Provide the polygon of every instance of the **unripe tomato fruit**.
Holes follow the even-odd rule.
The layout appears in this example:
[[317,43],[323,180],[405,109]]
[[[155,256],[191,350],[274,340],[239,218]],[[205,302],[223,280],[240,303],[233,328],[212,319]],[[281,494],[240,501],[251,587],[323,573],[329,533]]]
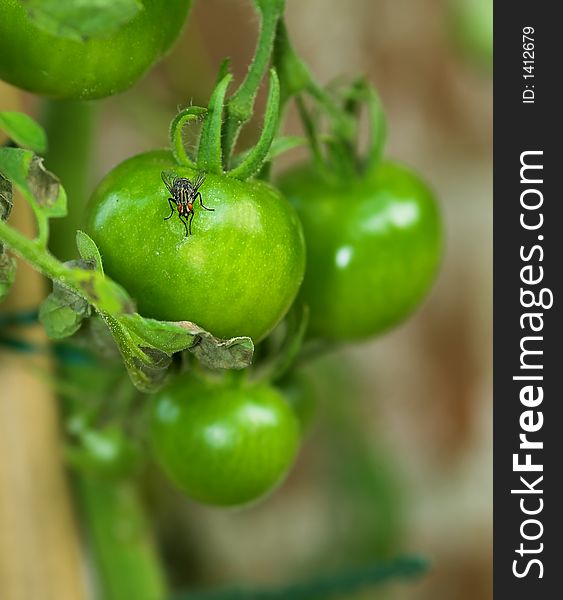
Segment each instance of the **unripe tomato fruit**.
[[204,204],[215,212],[204,211],[196,201],[191,235],[186,237],[184,225],[175,213],[169,220],[163,220],[172,212],[166,199],[170,196],[161,179],[161,171],[169,169],[179,176],[194,180],[197,174],[189,169],[176,166],[168,152],[156,151],[133,157],[118,166],[106,176],[95,191],[89,208],[86,230],[99,247],[106,272],[126,288],[135,299],[143,316],[172,321],[190,320],[221,338],[248,335],[258,342],[282,319],[296,296],[304,273],[305,249],[301,224],[293,208],[276,189],[261,181],[242,182],[230,177],[209,174],[200,189]]
[[405,167],[393,162],[382,162],[374,172],[361,178],[337,182],[321,177],[312,166],[304,166],[286,174],[277,183],[296,208],[303,225],[307,247],[307,269],[301,292],[303,299],[310,307],[309,336],[341,341],[356,340],[377,334],[399,323],[417,306],[428,291],[435,276],[440,259],[442,246],[440,215],[433,195],[417,175]]
[[177,37],[184,23],[192,0],[142,0],[143,9],[127,23],[103,37],[93,37],[83,42],[53,35],[37,27],[29,17],[25,5],[18,0],[2,0],[0,8],[0,78],[11,84],[37,94],[64,99],[94,99],[108,96],[127,89],[141,77],[170,47]]
[[122,430],[115,426],[110,426],[103,429],[92,429],[81,432],[78,442],[67,449],[68,459],[78,470],[98,476],[113,478],[119,478],[129,474],[134,470],[140,457],[137,449],[126,436]]
[[189,374],[174,380],[153,397],[151,406],[149,428],[152,448],[157,461],[170,478],[189,496],[204,503],[216,505],[237,505],[247,503],[264,495],[283,479],[293,462],[299,444],[299,425],[291,409],[278,391],[267,385],[253,385],[240,382],[203,382]]

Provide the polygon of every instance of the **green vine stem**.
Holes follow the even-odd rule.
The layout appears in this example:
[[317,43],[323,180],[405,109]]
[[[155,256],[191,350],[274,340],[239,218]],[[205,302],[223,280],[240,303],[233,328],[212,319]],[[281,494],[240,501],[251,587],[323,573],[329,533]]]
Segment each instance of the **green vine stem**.
[[302,124],[309,143],[309,147],[316,167],[325,177],[329,177],[330,172],[327,166],[323,153],[320,141],[316,127],[301,95],[297,95],[296,99],[296,103]]
[[[280,19],[278,25],[273,56],[273,61],[280,77],[282,108],[291,97],[296,97],[301,119],[310,144],[314,162],[319,170],[327,175],[331,174],[344,178],[370,172],[379,162],[382,155],[386,131],[384,115],[379,97],[367,80],[362,78],[339,95],[324,88],[318,84],[303,61],[296,52],[290,41],[284,21]],[[358,157],[357,143],[359,124],[359,104],[367,105],[369,114],[371,135],[370,144],[365,157]],[[308,111],[303,98],[305,94],[313,100],[315,111],[328,117],[330,125],[330,133],[321,139],[316,120]],[[321,140],[325,142],[326,153],[322,152]]]
[[228,101],[226,107],[226,117],[223,142],[223,153],[228,167],[242,126],[251,119],[255,100],[261,82],[269,64],[273,49],[278,22],[282,15],[285,7],[285,0],[255,0],[255,4],[261,18],[260,31],[254,56],[246,76],[237,90]]
[[273,62],[279,74],[281,86],[281,99],[283,107],[291,97],[296,96],[307,89],[313,80],[312,76],[304,62],[296,53],[290,42],[284,19],[280,19],[278,23],[273,53]]
[[367,152],[363,166],[364,173],[368,173],[376,168],[381,161],[386,140],[386,135],[387,131],[384,113],[379,96],[370,84],[366,83],[364,90],[368,106],[370,122],[371,134],[370,145]]
[[47,167],[59,177],[70,199],[67,215],[63,218],[54,220],[50,225],[51,233],[49,246],[54,255],[63,260],[68,260],[76,257],[75,231],[80,228],[84,215],[84,211],[88,196],[88,189],[94,132],[96,126],[98,109],[94,103],[65,100],[46,100],[44,106],[44,122],[49,144],[45,159]]
[[224,100],[227,88],[233,76],[228,73],[221,78],[216,86],[211,97],[206,117],[203,124],[199,143],[197,161],[197,167],[203,171],[219,174],[223,171],[221,142],[222,132],[222,120]]
[[97,569],[100,599],[109,600],[160,600],[166,597],[165,579],[153,543],[148,521],[146,517],[137,492],[132,483],[98,479],[79,475],[76,480],[76,487]]
[[64,277],[64,274],[67,269],[63,264],[52,255],[44,250],[41,244],[36,240],[31,240],[11,227],[4,221],[0,221],[0,238],[10,249],[23,258],[43,274],[47,276],[55,279]]
[[228,175],[243,180],[247,179],[259,172],[267,158],[278,128],[279,120],[280,89],[279,82],[275,69],[270,70],[270,84],[264,120],[263,130],[257,143],[239,165],[228,172]]
[[322,106],[334,122],[339,134],[349,140],[355,138],[356,128],[355,121],[342,111],[335,99],[321,86],[317,83],[310,71],[291,44],[284,20],[280,18],[276,35],[273,57],[275,66],[279,73],[282,84],[282,101],[285,102],[295,95],[306,92]]
[[97,271],[68,267],[46,251],[38,240],[31,240],[8,225],[5,221],[0,221],[0,239],[14,252],[29,263],[42,274],[84,297],[100,312],[120,313],[124,311],[124,294],[118,285]]

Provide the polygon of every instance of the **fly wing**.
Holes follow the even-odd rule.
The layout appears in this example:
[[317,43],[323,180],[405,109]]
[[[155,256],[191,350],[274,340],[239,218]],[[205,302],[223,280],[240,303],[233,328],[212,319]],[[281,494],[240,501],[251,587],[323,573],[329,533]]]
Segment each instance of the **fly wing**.
[[161,177],[163,182],[171,195],[173,192],[174,181],[177,177],[173,171],[169,170],[165,170],[161,172]]
[[204,182],[206,178],[206,174],[204,172],[200,172],[197,176],[195,181],[193,184],[194,189],[194,193],[196,193]]

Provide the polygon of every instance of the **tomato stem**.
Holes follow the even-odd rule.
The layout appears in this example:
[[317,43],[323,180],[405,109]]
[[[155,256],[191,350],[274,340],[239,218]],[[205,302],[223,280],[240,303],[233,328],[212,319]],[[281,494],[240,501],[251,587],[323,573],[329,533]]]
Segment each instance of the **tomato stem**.
[[365,92],[367,97],[366,100],[368,106],[370,122],[371,135],[370,144],[363,165],[364,172],[368,173],[376,168],[381,161],[386,140],[386,122],[384,113],[379,96],[373,87],[366,82]]
[[198,149],[197,162],[198,169],[207,172],[219,174],[223,172],[221,143],[222,131],[222,121],[224,100],[227,89],[232,77],[231,73],[226,73],[222,78],[217,85],[214,90],[210,100],[206,116],[203,123]]
[[296,103],[301,121],[307,137],[314,162],[318,170],[326,176],[328,175],[328,168],[324,157],[317,130],[317,128],[305,104],[302,96],[298,95],[296,98]]
[[84,298],[101,313],[123,313],[129,311],[128,300],[124,291],[114,282],[99,272],[77,268],[71,268],[58,260],[53,255],[49,253],[41,239],[31,240],[10,226],[5,222],[0,220],[0,240],[8,246],[10,250],[25,260],[38,271]]
[[83,476],[78,476],[76,483],[81,507],[85,517],[92,550],[97,567],[104,598],[108,600],[121,600],[127,598],[138,600],[152,600],[166,597],[165,578],[155,550],[147,518],[145,514],[137,491],[131,482],[126,481],[118,482]]
[[[64,275],[64,271],[68,269],[53,256],[45,250],[44,244],[40,237],[35,240],[31,240],[11,227],[5,222],[0,219],[0,240],[7,245],[10,249],[23,258],[38,270],[45,275],[52,278],[57,278]],[[39,227],[44,231],[47,221],[44,217],[44,225]]]
[[280,79],[282,107],[292,97],[297,95],[306,90],[312,79],[312,76],[304,62],[298,55],[292,46],[289,39],[284,19],[280,19],[277,29],[273,55],[273,62],[278,72]]
[[76,258],[75,232],[80,227],[88,194],[88,187],[91,168],[92,144],[97,114],[97,106],[91,102],[60,100],[46,100],[43,108],[45,125],[49,145],[46,157],[46,163],[51,171],[56,174],[63,183],[68,197],[73,199],[67,206],[68,212],[64,218],[54,219],[50,224],[50,232],[49,247],[56,256],[64,260]]
[[279,80],[274,68],[270,72],[270,84],[263,128],[262,132],[258,141],[254,147],[237,167],[228,172],[228,175],[243,180],[247,179],[259,172],[267,158],[274,138],[278,129],[280,94]]
[[347,139],[354,139],[357,124],[344,112],[332,96],[321,86],[317,83],[307,66],[292,46],[284,20],[280,19],[276,35],[274,54],[274,63],[279,73],[282,90],[282,98],[284,102],[303,92],[307,93],[321,106],[334,122],[341,136]]
[[[370,84],[363,78],[337,96],[318,84],[291,44],[284,21],[280,18],[276,35],[273,61],[278,71],[280,78],[282,105],[286,103],[291,97],[295,97],[303,126],[309,140],[314,162],[319,171],[330,177],[349,178],[372,170],[380,161],[385,141],[385,121],[378,95]],[[367,104],[370,116],[371,140],[367,156],[363,158],[358,156],[357,143],[359,124],[359,115],[355,113],[361,103]],[[323,139],[326,152],[323,152],[316,122],[311,116],[304,103],[304,93],[311,98],[317,112],[328,116],[331,132]]]
[[282,15],[285,7],[285,0],[255,0],[255,4],[261,18],[260,31],[254,56],[249,68],[247,75],[237,90],[228,101],[226,107],[226,118],[223,145],[224,157],[228,167],[242,126],[252,118],[255,99],[261,82],[268,66],[273,49],[278,22]]

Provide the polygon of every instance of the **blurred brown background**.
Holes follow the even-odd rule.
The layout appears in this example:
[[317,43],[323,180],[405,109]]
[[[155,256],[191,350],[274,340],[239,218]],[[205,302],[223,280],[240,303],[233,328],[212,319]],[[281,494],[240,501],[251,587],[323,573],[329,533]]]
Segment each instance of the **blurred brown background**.
[[[408,323],[378,340],[348,349],[315,369],[321,395],[318,421],[306,444],[297,468],[283,488],[259,506],[234,513],[204,509],[172,495],[170,502],[185,504],[185,523],[160,523],[164,546],[168,535],[184,532],[183,552],[168,552],[172,569],[180,584],[243,581],[259,584],[287,581],[380,553],[411,552],[431,557],[432,570],[417,583],[400,583],[368,597],[408,600],[486,600],[492,596],[492,395],[491,383],[492,171],[492,83],[490,73],[459,50],[451,26],[451,2],[441,0],[288,0],[287,25],[295,45],[322,84],[338,76],[367,73],[380,92],[388,118],[388,154],[417,168],[435,189],[443,210],[447,248],[439,279],[429,299]],[[234,73],[240,80],[254,48],[257,23],[249,1],[239,0],[199,0],[184,33],[170,56],[134,89],[98,104],[99,120],[92,182],[127,156],[166,143],[167,125],[179,105],[206,103],[222,58],[232,56]],[[323,369],[333,368],[338,365],[342,381],[339,387],[327,383]],[[12,106],[15,91],[0,87],[0,109]],[[42,111],[35,98],[24,96],[26,109],[37,115]],[[350,481],[350,473],[365,460],[366,470]],[[289,118],[289,131],[298,133],[296,119]]]

